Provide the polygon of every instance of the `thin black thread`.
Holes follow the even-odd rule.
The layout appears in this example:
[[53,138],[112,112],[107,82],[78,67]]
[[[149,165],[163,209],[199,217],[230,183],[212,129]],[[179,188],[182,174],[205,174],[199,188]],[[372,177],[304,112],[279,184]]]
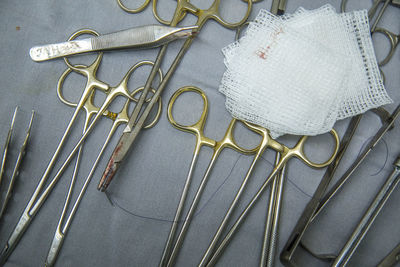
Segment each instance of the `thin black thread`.
[[[382,138],[382,142],[384,143],[386,149],[386,153],[385,158],[383,165],[376,173],[370,174],[370,176],[376,176],[382,172],[386,165],[388,160],[389,154],[389,150],[388,145],[384,138]],[[359,156],[360,156],[362,152],[365,148],[369,141],[373,139],[375,137],[373,136],[372,136],[367,139],[366,140],[361,147],[359,152],[358,155]]]
[[[111,194],[106,191],[105,192],[107,197],[111,205],[117,207],[123,211],[131,215],[139,218],[153,220],[153,221],[170,222],[176,222],[173,220],[165,219],[148,216],[141,215],[133,212],[123,207],[114,199],[113,199]],[[245,156],[241,153],[237,158],[234,164],[229,173],[225,178],[223,181],[211,195],[205,203],[199,209],[194,215],[193,217],[195,217],[200,214],[203,210],[208,204],[216,195],[227,181],[231,175],[237,164],[242,156]],[[178,220],[178,223],[185,221],[182,219],[183,220]]]
[[[310,195],[302,189],[293,181],[287,176],[286,178],[290,184],[292,184],[295,188],[306,196],[310,198],[314,198],[312,197],[314,196]],[[262,156],[261,157],[264,161],[268,163],[272,166],[276,165],[267,160]]]

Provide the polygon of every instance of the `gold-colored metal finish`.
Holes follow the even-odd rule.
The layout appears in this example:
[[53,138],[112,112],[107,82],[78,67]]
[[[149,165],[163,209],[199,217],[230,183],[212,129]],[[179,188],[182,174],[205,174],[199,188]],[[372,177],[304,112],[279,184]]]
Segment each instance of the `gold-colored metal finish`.
[[[190,47],[196,34],[187,38],[167,72],[163,81],[158,87],[150,102],[141,114],[140,113],[145,96],[146,97],[156,72],[160,67],[167,50],[167,45],[164,45],[160,50],[151,72],[147,80],[142,94],[119,141],[112,154],[101,179],[107,182],[98,186],[100,191],[105,191],[131,147],[136,138],[139,134],[144,123],[153,106],[165,88],[170,78],[171,78],[183,57]],[[234,28],[239,26],[246,21],[250,13],[252,6],[252,1],[248,0],[246,13],[240,21],[233,23],[226,22],[220,17],[219,10],[220,0],[215,0],[208,9],[199,9],[187,0],[178,0],[176,9],[170,24],[170,26],[176,26],[188,12],[198,17],[195,26],[198,26],[198,33],[209,18],[215,20],[222,25],[229,28]]]
[[330,134],[334,139],[335,147],[333,152],[329,159],[324,162],[320,163],[314,162],[308,158],[304,151],[304,147],[308,136],[302,136],[298,142],[293,148],[289,148],[286,146],[278,142],[270,136],[269,130],[257,125],[251,124],[253,123],[243,122],[246,125],[251,129],[256,132],[263,136],[263,141],[266,147],[269,147],[282,154],[279,162],[275,166],[273,172],[280,170],[285,163],[292,157],[297,157],[309,166],[313,168],[320,168],[325,167],[331,163],[334,159],[338,151],[339,146],[340,142],[339,137],[335,129],[331,129]]
[[[130,100],[128,99],[119,113],[108,112],[107,115],[103,113],[103,115],[113,120],[113,124],[105,141],[93,165],[91,170],[86,178],[79,194],[73,205],[68,217],[67,214],[68,208],[70,205],[71,199],[76,179],[77,171],[80,159],[80,153],[79,151],[74,171],[64,205],[52,243],[48,253],[45,266],[47,267],[54,266],[57,259],[58,254],[61,249],[65,237],[80,203],[93,176],[95,170],[108,144],[118,127],[122,124],[126,124],[129,119],[128,109],[129,109]],[[156,124],[160,117],[162,108],[162,102],[159,98],[158,105],[158,109],[156,114],[152,121],[144,127],[145,129],[153,127]],[[96,110],[94,113],[98,112],[98,108],[93,105],[92,98],[89,98],[85,108],[86,112],[89,113],[87,106],[91,107]],[[63,102],[70,106],[75,106],[77,105],[64,99],[61,93],[61,89],[58,88],[58,95]],[[132,97],[140,93],[144,89],[141,87],[132,92]],[[154,64],[149,61],[143,61],[136,65],[140,66],[146,64]],[[66,70],[62,76],[65,80],[64,74],[72,72],[70,68]],[[133,97],[135,103],[139,99],[134,98]],[[152,89],[152,93],[154,94],[156,90]],[[162,79],[162,74],[160,74],[160,79]],[[151,101],[148,98],[146,102]],[[86,126],[84,130],[85,132]]]
[[[274,168],[264,187],[266,188],[272,178],[286,163],[291,157],[297,157],[311,167],[318,168],[326,166],[332,162],[338,150],[339,144],[339,138],[335,130],[330,131],[335,141],[335,148],[332,154],[328,160],[322,163],[316,163],[311,161],[304,152],[304,147],[306,143],[307,137],[305,136],[300,139],[294,148],[289,148],[273,139],[270,135],[269,130],[259,126],[245,122],[243,122],[249,129],[261,135],[262,139],[259,145],[252,149],[245,149],[238,146],[235,141],[232,132],[234,126],[237,120],[233,119],[228,127],[224,137],[221,141],[215,141],[205,137],[203,134],[204,125],[206,120],[208,108],[207,98],[202,90],[196,87],[191,86],[187,86],[176,91],[171,98],[168,105],[168,118],[172,125],[177,129],[195,134],[197,138],[196,147],[188,177],[182,195],[166,245],[164,249],[163,255],[159,266],[172,266],[177,256],[199,201],[208,180],[209,174],[222,149],[226,147],[229,147],[246,154],[257,153],[238,192],[228,211],[204,256],[199,266],[206,266],[213,255],[218,241],[230,217],[233,212],[256,163],[266,148],[270,147],[279,153],[281,157]],[[205,145],[213,147],[214,152],[206,172],[197,191],[184,221],[183,225],[172,250],[171,249],[180,215],[182,211],[187,192],[189,186],[194,163],[198,155],[201,145]],[[203,110],[199,120],[192,125],[186,126],[179,123],[173,118],[172,111],[173,106],[178,97],[185,92],[193,92],[199,94],[203,99]]]
[[[78,153],[78,160],[80,155],[81,146],[90,133],[93,129],[97,121],[104,115],[112,119],[115,119],[114,126],[128,120],[127,108],[123,109],[122,114],[117,114],[107,111],[108,107],[117,96],[122,96],[131,101],[137,101],[133,96],[134,92],[128,91],[128,82],[133,72],[142,65],[148,64],[152,65],[154,63],[147,61],[139,63],[130,68],[122,80],[117,86],[112,86],[100,80],[96,77],[96,73],[99,67],[103,54],[100,52],[94,62],[90,66],[80,65],[73,65],[64,57],[65,62],[69,68],[61,76],[57,88],[58,95],[63,103],[71,106],[75,106],[75,110],[71,119],[61,139],[51,160],[50,161],[21,217],[10,237],[0,256],[0,265],[4,264],[7,259],[28,227],[30,223],[60,178],[62,174],[76,154]],[[66,140],[78,115],[81,110],[86,110],[85,127],[82,136],[68,156],[51,181],[47,183],[48,178]],[[62,87],[66,78],[72,71],[79,74],[83,75],[87,80],[85,87],[78,103],[72,103],[64,98],[62,91]],[[92,103],[94,94],[96,90],[100,90],[106,93],[106,98],[103,103],[99,108]],[[89,29],[86,29],[75,32],[68,40],[72,40],[78,36],[84,34],[98,35],[98,33]],[[157,71],[160,76],[160,81],[162,80],[161,75],[161,71]],[[159,112],[155,119],[159,117]]]
[[152,0],[145,0],[143,4],[139,7],[135,9],[132,9],[127,7],[123,4],[121,0],[117,0],[117,2],[120,8],[121,8],[125,11],[129,13],[138,13],[144,10],[150,2]]
[[[209,253],[208,258],[207,256],[208,261],[203,261],[203,266],[214,266],[224,250],[231,240],[255,204],[260,198],[265,190],[273,179],[284,166],[290,158],[297,157],[309,166],[315,168],[321,168],[330,164],[336,156],[339,146],[339,137],[336,131],[333,128],[330,132],[335,142],[335,147],[333,152],[329,159],[321,163],[315,163],[308,158],[304,152],[304,147],[308,137],[306,136],[301,137],[297,144],[293,148],[289,148],[273,139],[270,135],[269,130],[259,126],[246,122],[243,123],[249,128],[258,133],[264,138],[259,146],[259,150],[251,166],[247,175],[251,172],[254,163],[259,153],[262,153],[268,146],[280,154],[280,158],[275,165],[272,171],[266,179],[262,186],[260,188],[243,211],[232,227],[216,249]],[[223,227],[226,222],[227,218],[232,212],[236,204],[236,198],[241,195],[242,186],[237,194],[234,201],[228,211],[220,227]],[[215,247],[218,240],[216,238],[208,249],[212,246]],[[246,183],[248,178],[246,177],[244,183]],[[217,232],[218,237],[222,234]]]
[[[220,141],[216,141],[204,136],[203,130],[204,130],[208,112],[208,101],[206,96],[202,90],[197,87],[191,86],[187,86],[179,89],[174,93],[170,99],[167,110],[168,119],[174,127],[180,130],[194,134],[196,137],[196,144],[191,164],[176,212],[163,253],[159,266],[169,266],[173,265],[191,221],[209,177],[209,175],[221,151],[225,148],[231,148],[245,154],[252,154],[259,150],[259,146],[252,149],[241,148],[236,142],[233,135],[233,130],[236,124],[237,120],[233,119],[229,125],[224,137]],[[174,247],[173,246],[173,242],[175,238],[177,228],[186,199],[192,177],[193,172],[201,147],[205,145],[213,148],[213,154],[207,169],[189,209]],[[198,94],[203,98],[203,108],[202,113],[198,121],[191,125],[182,125],[175,120],[172,114],[173,107],[178,97],[185,92],[190,92]]]
[[[210,147],[215,147],[216,141],[209,138],[205,137],[203,132],[208,113],[208,100],[206,96],[202,90],[196,87],[192,86],[187,86],[179,89],[172,95],[169,101],[167,111],[168,120],[173,126],[179,130],[184,131],[195,134],[197,138],[196,147],[201,147],[202,145],[206,145]],[[203,110],[201,115],[199,119],[196,123],[192,125],[186,126],[180,124],[173,118],[172,111],[174,105],[177,98],[184,92],[194,92],[200,95],[204,101],[203,106]],[[198,152],[198,149],[195,149],[195,153]]]

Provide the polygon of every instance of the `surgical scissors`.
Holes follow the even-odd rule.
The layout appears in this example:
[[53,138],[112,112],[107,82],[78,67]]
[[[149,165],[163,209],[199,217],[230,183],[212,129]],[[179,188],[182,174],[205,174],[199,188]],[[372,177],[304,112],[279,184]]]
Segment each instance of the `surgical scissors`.
[[[268,147],[271,148],[280,154],[280,159],[262,185],[246,207],[222,241],[212,254],[212,256],[208,262],[206,262],[206,266],[214,266],[219,257],[249,213],[270,183],[277,174],[286,164],[291,157],[296,157],[312,168],[321,168],[330,164],[334,159],[338,151],[339,145],[339,138],[337,133],[333,128],[330,133],[334,139],[335,145],[332,155],[324,163],[316,163],[311,161],[304,152],[304,147],[309,136],[302,136],[295,146],[293,148],[289,148],[275,140],[270,135],[269,130],[259,126],[245,122],[244,122],[248,127],[262,136],[262,140],[259,149],[247,174],[244,183],[246,182],[247,176],[249,176],[257,160]],[[240,188],[225,217],[221,226],[226,223],[226,217],[230,215],[230,214],[237,204],[236,198],[240,196],[242,188]],[[216,238],[213,242],[217,242]]]
[[[186,180],[171,228],[163,253],[159,266],[169,266],[173,265],[174,261],[183,242],[184,238],[195,212],[203,191],[208,181],[210,173],[221,151],[226,148],[231,148],[241,153],[248,154],[254,153],[259,148],[250,149],[246,149],[239,146],[236,142],[233,136],[233,131],[237,121],[236,119],[232,119],[227,129],[223,138],[219,141],[212,140],[204,135],[203,131],[207,117],[208,109],[208,101],[206,96],[202,90],[193,86],[187,86],[179,89],[172,95],[168,105],[168,119],[173,126],[179,130],[188,132],[196,135],[196,144],[192,160]],[[195,164],[196,164],[199,153],[202,146],[208,146],[214,149],[210,162],[197,190],[184,221],[183,225],[175,243],[175,245],[171,251],[175,234],[188,191],[190,185]],[[203,110],[199,120],[192,125],[186,126],[179,123],[175,120],[172,114],[173,107],[177,98],[185,92],[193,92],[199,94],[203,100]]]
[[[129,120],[128,112],[130,101],[128,98],[125,104],[119,113],[115,114],[116,116],[111,117],[113,124],[99,153],[88,175],[85,179],[84,183],[75,202],[74,203],[72,208],[68,217],[66,217],[68,207],[70,204],[70,200],[72,196],[72,191],[76,180],[79,158],[79,151],[78,154],[77,161],[68,191],[64,205],[51,246],[47,257],[45,266],[53,266],[56,260],[64,240],[73,218],[84,195],[88,185],[101,158],[108,144],[118,127]],[[161,99],[159,99],[157,112],[153,120],[143,128],[147,129],[153,127],[157,122],[161,115],[162,105]],[[77,104],[68,101],[64,97],[61,91],[60,85],[57,89],[58,95],[62,102],[70,106],[76,107]],[[151,65],[154,63],[150,61],[141,61],[132,68],[131,68],[129,72],[133,72],[138,68],[144,65]],[[61,86],[68,74],[73,71],[69,68],[61,75]],[[133,97],[143,90],[142,86],[131,93]],[[159,75],[162,81],[162,74],[160,70]],[[155,93],[154,89],[152,89],[152,93]],[[134,98],[134,103],[138,100]],[[90,103],[94,106],[90,98]],[[148,103],[149,99],[146,100]]]
[[[105,191],[117,171],[118,167],[125,157],[141,129],[152,107],[159,97],[178,66],[183,57],[190,47],[196,35],[187,38],[167,72],[163,81],[158,87],[150,102],[144,110],[139,119],[138,117],[142,107],[144,99],[146,97],[156,72],[160,67],[167,50],[167,44],[161,47],[156,59],[155,63],[147,80],[140,98],[120,139],[110,159],[104,172],[100,183],[97,189]],[[183,19],[188,12],[197,17],[197,21],[194,26],[198,26],[197,32],[199,33],[206,22],[211,19],[216,21],[223,26],[229,28],[236,28],[243,24],[247,19],[252,8],[253,0],[246,0],[247,4],[247,9],[243,18],[239,21],[235,23],[226,22],[220,15],[219,8],[221,0],[214,0],[209,9],[201,9],[195,6],[187,0],[178,0],[176,8],[172,19],[170,22],[160,19],[156,11],[154,13],[155,17],[164,24],[174,27]],[[156,10],[156,0],[153,0],[153,11]]]
[[[85,87],[76,107],[72,117],[53,155],[30,200],[9,239],[0,256],[0,264],[4,263],[7,259],[28,227],[31,221],[45,201],[66,168],[94,127],[96,123],[102,115],[109,116],[117,116],[106,109],[117,96],[123,96],[133,101],[135,101],[128,89],[128,82],[134,69],[138,67],[133,66],[124,77],[118,85],[113,87],[97,78],[96,73],[99,67],[103,53],[99,53],[97,57],[93,63],[87,67],[80,65],[75,66],[71,64],[67,58],[63,58],[67,66],[75,72],[86,77],[87,81]],[[96,89],[103,91],[107,94],[105,99],[100,108],[92,109],[92,106],[87,112],[87,116],[94,116],[79,140],[71,152],[49,184],[44,188],[49,175],[68,136],[80,110],[82,110],[89,99]],[[86,34],[99,35],[94,30],[85,29],[76,32],[68,39],[71,40],[82,34]]]

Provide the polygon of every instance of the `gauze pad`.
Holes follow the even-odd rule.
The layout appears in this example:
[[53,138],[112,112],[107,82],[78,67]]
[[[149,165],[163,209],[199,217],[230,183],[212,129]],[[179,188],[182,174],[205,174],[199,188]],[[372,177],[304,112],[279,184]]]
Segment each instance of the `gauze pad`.
[[238,41],[223,49],[227,70],[223,76],[219,91],[226,95],[226,107],[234,117],[260,125],[270,130],[274,137],[284,134],[315,135],[329,131],[337,120],[365,112],[367,110],[390,102],[382,83],[372,46],[366,12],[362,11],[343,14],[337,14],[329,4],[311,12],[300,7],[294,14],[277,17],[265,10],[261,10],[254,22],[250,23],[245,35]]

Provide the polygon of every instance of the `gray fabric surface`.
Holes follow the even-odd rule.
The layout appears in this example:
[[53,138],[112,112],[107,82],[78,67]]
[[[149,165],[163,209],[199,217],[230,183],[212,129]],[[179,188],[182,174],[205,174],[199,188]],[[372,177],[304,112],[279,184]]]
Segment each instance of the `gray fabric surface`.
[[[155,127],[142,133],[109,189],[110,198],[121,207],[111,205],[106,196],[95,189],[118,137],[114,136],[78,210],[59,256],[56,266],[156,266],[159,261],[184,182],[189,166],[195,141],[194,135],[174,129],[167,120],[165,110],[169,97],[179,88],[186,85],[194,85],[203,89],[209,98],[209,114],[204,134],[218,141],[222,137],[231,118],[224,106],[224,97],[216,90],[225,68],[221,48],[233,41],[234,33],[211,20],[204,28],[189,51],[163,94],[164,109],[161,119]],[[43,173],[73,113],[73,109],[64,105],[58,100],[56,92],[57,81],[66,67],[62,59],[37,64],[30,59],[28,52],[32,46],[63,41],[80,28],[90,28],[105,33],[140,25],[156,23],[150,8],[138,14],[129,14],[121,10],[115,1],[13,1],[5,0],[0,3],[0,30],[1,92],[0,143],[4,143],[14,107],[20,105],[8,163],[7,182],[20,145],[24,137],[31,109],[37,112],[33,127],[30,145],[9,207],[0,227],[0,246],[3,247]],[[353,176],[351,180],[311,227],[303,241],[317,253],[337,253],[348,237],[387,176],[392,170],[392,163],[400,151],[399,123],[375,149]],[[177,261],[176,266],[193,266],[198,263],[253,159],[228,149],[223,151],[214,169]],[[35,218],[5,266],[40,266],[44,264],[58,220],[73,169],[71,165]],[[396,189],[350,262],[350,266],[375,266],[400,240],[400,190]],[[298,160],[291,160],[288,166],[288,178],[285,183],[284,198],[281,217],[279,246],[281,250],[303,209],[313,193],[324,171],[311,169]],[[266,192],[219,262],[219,266],[258,266],[268,198]],[[97,77],[115,86],[133,64],[141,60],[154,60],[158,51],[154,50],[105,52]],[[111,125],[111,120],[102,119],[85,145],[77,186],[79,188],[88,172]],[[366,142],[380,126],[379,117],[368,111],[337,174],[342,174]],[[391,61],[383,68],[386,78],[386,88],[395,103],[386,107],[391,112],[400,100],[399,48]],[[269,149],[258,164],[239,209],[243,208],[271,169],[275,154]],[[201,112],[200,98],[185,95],[177,104],[174,114],[183,122],[194,122]],[[192,198],[211,156],[211,149],[205,147],[201,152],[188,200]],[[83,76],[73,75],[65,83],[65,95],[70,99],[77,100],[85,83]],[[399,9],[391,7],[385,14],[380,25],[396,33],[400,31]],[[310,153],[316,158],[323,157],[332,145],[327,136],[312,138]],[[311,10],[329,2],[339,9],[339,1],[324,1],[288,0],[287,12],[293,12],[299,5]],[[223,15],[238,19],[244,12],[245,4],[233,0],[222,3]],[[241,126],[235,133],[239,142],[248,146],[255,145],[259,138]],[[61,156],[64,159],[80,135],[84,117],[83,112]],[[301,252],[296,259],[300,266],[323,266],[328,264],[313,259]],[[136,88],[144,84],[149,67],[134,74],[129,88]],[[160,1],[159,10],[163,17],[170,17],[175,7],[175,1]],[[175,56],[182,41],[170,45],[163,67],[164,72]],[[378,57],[388,50],[388,44],[382,36],[375,36],[374,40]],[[349,10],[369,7],[371,0],[351,1],[348,5]],[[253,6],[252,19],[260,8],[270,9],[271,1],[265,0]],[[349,120],[337,122],[335,128],[342,134]],[[88,63],[94,56],[82,58],[73,58],[74,63]],[[298,137],[283,137],[282,142],[292,145]],[[212,1],[192,1],[206,9]],[[119,100],[110,108],[117,112],[123,101]],[[195,23],[191,15],[182,25]],[[95,97],[98,104],[104,98],[104,93]],[[275,266],[282,266],[278,259]],[[117,136],[123,131],[120,126]]]

